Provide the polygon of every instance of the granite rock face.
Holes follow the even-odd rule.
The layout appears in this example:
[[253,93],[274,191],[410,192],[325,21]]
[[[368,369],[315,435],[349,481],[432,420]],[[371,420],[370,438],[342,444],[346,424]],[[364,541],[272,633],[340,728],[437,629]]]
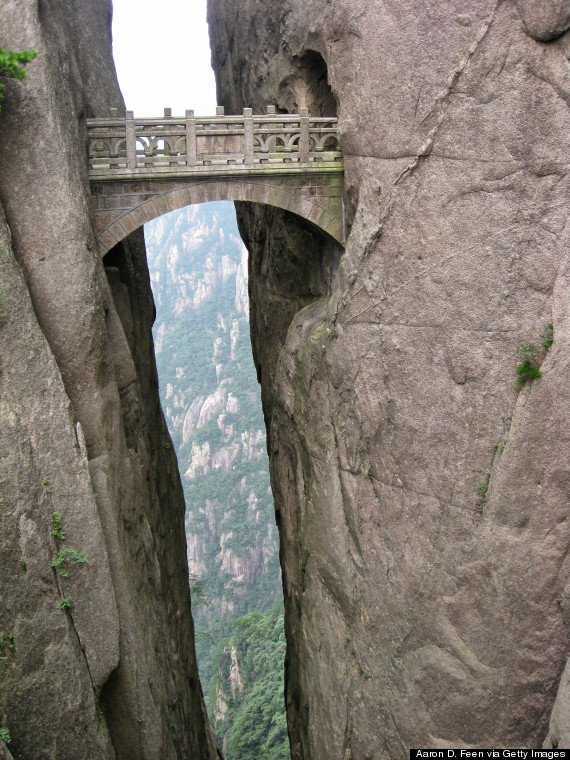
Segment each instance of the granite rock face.
[[109,106],[123,107],[111,57],[110,34],[111,7],[108,1],[5,0],[0,9],[0,40],[3,48],[38,50],[25,81],[8,81],[0,119],[0,323],[0,567],[0,727],[9,729],[13,758],[66,760],[216,758],[217,750],[205,713],[195,664],[184,534],[184,505],[176,463],[159,404],[151,331],[154,311],[141,232],[100,260],[90,216],[85,154],[85,117],[106,113]]
[[537,3],[530,0],[515,0],[517,8],[521,16],[526,30],[530,36],[537,40],[545,42],[558,38],[570,28],[570,2],[566,0],[543,0]]
[[[568,160],[570,145],[568,3],[501,0],[400,1],[330,0],[326,3],[208,0],[219,103],[232,113],[247,105],[261,111],[268,102],[287,112],[306,105],[314,113],[338,113],[345,159],[346,203],[351,233],[335,276],[338,252],[295,216],[254,207],[239,209],[241,229],[250,251],[251,328],[269,433],[272,480],[280,529],[288,643],[286,685],[290,735],[294,760],[371,760],[406,757],[408,747],[568,746],[568,677],[561,679],[568,654],[570,457]],[[516,388],[516,350],[524,344],[539,344],[546,323],[554,324],[554,344],[540,355],[542,378]]]

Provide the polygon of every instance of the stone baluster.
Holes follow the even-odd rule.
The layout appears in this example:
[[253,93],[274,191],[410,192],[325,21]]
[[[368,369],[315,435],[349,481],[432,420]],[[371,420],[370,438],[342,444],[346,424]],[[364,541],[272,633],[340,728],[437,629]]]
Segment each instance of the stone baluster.
[[[112,153],[111,141],[109,143],[109,147],[110,167],[111,169],[115,169],[119,168],[119,164],[117,159],[116,154]],[[109,109],[110,119],[113,120],[118,120],[118,110],[116,107],[112,107]]]
[[308,163],[309,159],[309,116],[307,108],[300,108],[300,127],[299,150],[299,163]]
[[[171,145],[168,139],[165,138],[163,141],[163,151],[165,156],[169,156],[172,155]],[[172,116],[172,107],[164,107],[164,119],[170,119]],[[160,150],[157,145],[152,155],[160,155]],[[170,162],[170,166],[176,166],[175,162],[171,163]]]
[[125,123],[126,129],[126,140],[127,162],[127,167],[130,171],[136,169],[136,138],[134,116],[134,111],[127,111]]
[[254,148],[253,141],[254,133],[252,108],[243,108],[244,130],[244,164],[254,164]]
[[[216,116],[217,118],[226,116],[225,115],[225,108],[222,106],[216,106]],[[228,129],[229,125],[222,122],[220,125],[220,123],[216,124],[216,129]]]
[[186,110],[185,114],[186,126],[186,166],[195,166],[197,161],[196,130],[196,124],[193,110]]
[[[276,109],[275,105],[267,105],[266,111],[267,116],[270,117],[270,121],[262,126],[273,129],[274,133],[278,130],[281,125],[278,125],[275,120],[276,113]],[[265,145],[267,153],[271,153],[276,151],[276,133],[266,137]]]

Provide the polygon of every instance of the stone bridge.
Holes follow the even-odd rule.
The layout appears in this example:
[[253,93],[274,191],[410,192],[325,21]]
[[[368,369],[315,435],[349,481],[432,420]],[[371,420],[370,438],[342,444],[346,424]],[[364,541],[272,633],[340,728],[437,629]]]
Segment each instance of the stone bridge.
[[223,108],[217,108],[216,117],[197,118],[190,109],[183,117],[173,117],[169,108],[160,119],[134,118],[133,112],[127,111],[126,117],[118,117],[116,109],[112,109],[108,119],[87,119],[89,171],[93,211],[97,227],[102,255],[141,225],[163,214],[190,204],[218,200],[246,201],[271,205],[288,210],[310,221],[340,243],[344,245],[343,164],[338,142],[337,119],[330,117],[310,117],[304,108],[298,115],[276,114],[274,106],[268,106],[266,115],[254,115],[247,107],[240,116],[225,116]]

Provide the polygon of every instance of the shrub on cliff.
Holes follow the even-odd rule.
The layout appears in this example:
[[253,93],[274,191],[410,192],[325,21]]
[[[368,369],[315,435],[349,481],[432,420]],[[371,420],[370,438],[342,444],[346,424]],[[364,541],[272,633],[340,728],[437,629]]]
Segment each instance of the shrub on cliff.
[[[16,52],[0,47],[0,78],[7,77],[21,80],[27,76],[27,72],[25,69],[25,65],[35,58],[38,53],[34,50],[25,50],[20,52]],[[5,84],[0,81],[0,111],[1,109],[1,102],[4,97]]]
[[223,718],[216,723],[217,734],[224,738],[224,754],[230,760],[287,760],[290,755],[284,699],[284,670],[285,640],[282,602],[278,602],[266,615],[255,611],[240,618],[234,623],[232,637],[223,641],[214,659],[214,670],[212,702],[219,704],[222,697],[225,707]]

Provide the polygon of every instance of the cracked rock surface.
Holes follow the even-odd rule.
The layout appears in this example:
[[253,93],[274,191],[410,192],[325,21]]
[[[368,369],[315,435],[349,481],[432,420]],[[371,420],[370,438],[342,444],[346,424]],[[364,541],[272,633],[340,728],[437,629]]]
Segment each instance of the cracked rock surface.
[[[375,760],[406,757],[409,747],[570,747],[568,676],[561,678],[568,657],[570,456],[568,159],[570,146],[568,3],[502,0],[399,1],[329,0],[325,3],[208,0],[219,103],[233,113],[248,105],[260,112],[269,102],[289,113],[304,105],[313,113],[338,113],[345,159],[346,205],[351,232],[337,272],[338,251],[295,217],[268,209],[238,207],[242,233],[250,250],[252,335],[269,434],[271,473],[281,537],[287,635],[286,689],[293,760]],[[542,378],[516,389],[516,351],[522,344],[539,343],[546,323],[554,324],[554,344],[540,355]]]

